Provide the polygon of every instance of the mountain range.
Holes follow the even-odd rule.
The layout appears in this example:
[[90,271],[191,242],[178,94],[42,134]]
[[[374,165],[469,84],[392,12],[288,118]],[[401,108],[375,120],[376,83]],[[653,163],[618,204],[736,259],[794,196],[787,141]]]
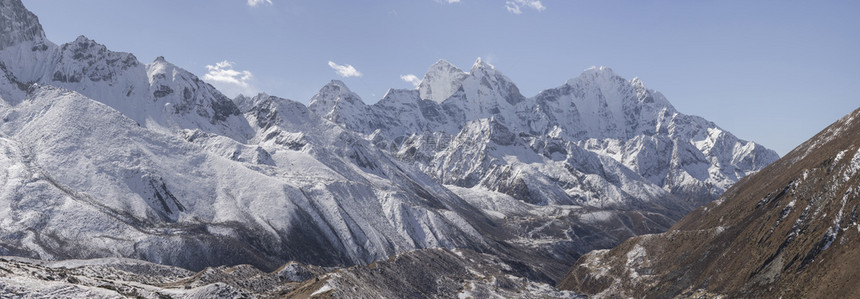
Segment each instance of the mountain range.
[[859,258],[860,228],[858,211],[860,197],[860,108],[842,118],[761,171],[741,180],[718,199],[686,216],[665,233],[633,237],[614,248],[594,251],[581,257],[560,284],[561,288],[582,292],[598,298],[611,297],[664,298],[681,296],[701,298],[724,297],[786,298],[855,298],[860,288],[860,272],[855,265]]
[[18,0],[0,0],[0,150],[0,254],[47,260],[86,259],[113,257],[131,258],[198,271],[217,266],[247,264],[270,272],[290,261],[325,267],[364,265],[406,254],[420,258],[438,258],[430,248],[443,248],[447,260],[456,261],[452,249],[480,253],[511,275],[537,283],[553,283],[563,277],[571,263],[590,250],[609,248],[634,235],[663,232],[689,211],[714,199],[739,180],[778,159],[777,153],[753,142],[744,141],[703,118],[679,113],[661,93],[647,88],[640,79],[624,80],[607,67],[591,68],[560,86],[526,98],[509,78],[479,58],[467,73],[442,59],[430,67],[416,90],[391,89],[380,101],[368,106],[341,81],[330,81],[306,104],[266,94],[229,98],[193,74],[159,57],[147,65],[130,53],[116,52],[83,36],[60,46],[47,40],[38,19]]

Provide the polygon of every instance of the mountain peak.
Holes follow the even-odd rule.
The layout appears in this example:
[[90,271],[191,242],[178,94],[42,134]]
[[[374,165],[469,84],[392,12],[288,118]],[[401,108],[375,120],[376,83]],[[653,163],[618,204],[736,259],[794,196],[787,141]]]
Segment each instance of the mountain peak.
[[0,50],[26,41],[34,41],[45,40],[45,34],[41,25],[38,20],[38,17],[24,7],[23,3],[19,0],[0,0],[0,28],[2,28],[0,34]]
[[583,71],[583,75],[604,76],[617,76],[616,74],[610,67],[602,66],[596,67],[598,66],[593,66],[588,68]]
[[440,59],[432,65],[431,66],[428,71],[428,73],[433,70],[444,70],[453,69],[460,70],[457,67],[448,61],[444,59]]
[[358,101],[363,103],[359,96],[351,91],[347,85],[343,81],[337,80],[332,80],[319,90],[319,94],[334,99],[338,101],[345,100],[351,103]]
[[440,59],[429,68],[422,80],[418,88],[420,98],[440,103],[447,99],[457,91],[461,86],[463,80],[469,75],[463,71],[444,59]]
[[599,78],[604,81],[613,78],[622,78],[614,72],[611,68],[604,66],[596,67],[598,66],[593,66],[586,69],[578,76],[574,78],[570,79],[566,82],[569,85],[575,85],[577,81],[593,81]]
[[472,73],[473,73],[477,70],[484,69],[495,70],[494,66],[486,62],[480,57],[478,57],[473,65],[471,69]]
[[359,106],[365,106],[364,102],[358,95],[354,93],[347,87],[345,83],[339,80],[331,80],[329,83],[322,87],[316,95],[309,101],[308,108],[319,115],[326,115],[339,108]]
[[79,35],[75,40],[74,43],[82,43],[93,42],[92,40],[83,35]]
[[339,80],[331,80],[329,83],[324,86],[324,90],[326,88],[336,88],[343,91],[344,92],[351,92],[351,91],[343,81]]
[[245,113],[249,111],[255,106],[264,101],[272,97],[266,93],[261,92],[256,95],[250,95],[248,96],[241,94],[232,99],[233,103],[237,106],[242,113]]

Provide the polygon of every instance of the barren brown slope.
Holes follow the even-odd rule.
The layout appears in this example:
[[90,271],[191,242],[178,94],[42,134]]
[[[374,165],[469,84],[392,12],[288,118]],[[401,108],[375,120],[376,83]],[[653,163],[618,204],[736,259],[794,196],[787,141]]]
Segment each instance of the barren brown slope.
[[847,115],[763,170],[738,182],[717,200],[687,215],[666,233],[633,237],[613,249],[593,251],[581,257],[562,281],[558,287],[599,296],[668,297],[691,294],[695,292],[724,294],[732,297],[845,298],[860,295],[860,194],[860,108]]

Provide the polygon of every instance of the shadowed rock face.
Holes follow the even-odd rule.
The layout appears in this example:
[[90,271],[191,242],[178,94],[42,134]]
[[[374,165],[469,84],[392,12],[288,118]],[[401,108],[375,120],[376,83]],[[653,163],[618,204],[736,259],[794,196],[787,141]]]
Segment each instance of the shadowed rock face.
[[844,117],[763,170],[740,181],[716,201],[687,215],[666,233],[635,237],[610,250],[595,251],[581,257],[559,285],[563,289],[573,290],[604,297],[669,297],[680,295],[724,294],[730,297],[841,298],[855,296],[860,290],[860,249],[860,224],[860,108]]
[[0,50],[12,45],[25,41],[32,41],[44,39],[45,35],[37,17],[31,12],[24,8],[20,0],[0,0],[0,29],[0,33]]

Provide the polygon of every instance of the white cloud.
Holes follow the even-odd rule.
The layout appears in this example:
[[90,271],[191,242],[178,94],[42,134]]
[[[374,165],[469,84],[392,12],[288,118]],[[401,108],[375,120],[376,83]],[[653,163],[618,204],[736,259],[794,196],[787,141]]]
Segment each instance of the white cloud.
[[401,75],[400,78],[404,81],[413,84],[415,88],[418,88],[419,84],[420,86],[421,79],[419,79],[416,75],[412,74],[408,74],[406,75]]
[[239,94],[252,95],[256,93],[256,89],[249,83],[253,77],[252,72],[245,70],[235,70],[233,67],[235,63],[225,60],[212,65],[205,65],[208,71],[202,78],[206,80],[226,95],[233,97]]
[[[505,0],[505,7],[510,13],[517,14],[522,14],[524,9],[530,8],[535,10],[539,12],[544,10],[547,8],[542,4],[541,0]],[[460,3],[462,0],[434,0],[439,3],[446,4]]]
[[252,7],[254,7],[261,4],[266,4],[271,5],[273,4],[271,0],[247,0],[247,4]]
[[542,11],[547,8],[542,4],[540,0],[508,0],[505,4],[506,9],[510,12],[514,14],[522,14],[522,8],[530,8],[534,9],[538,11]]
[[331,61],[328,61],[328,65],[337,72],[340,76],[345,77],[360,77],[363,75],[351,65],[348,64],[344,65],[339,65]]

